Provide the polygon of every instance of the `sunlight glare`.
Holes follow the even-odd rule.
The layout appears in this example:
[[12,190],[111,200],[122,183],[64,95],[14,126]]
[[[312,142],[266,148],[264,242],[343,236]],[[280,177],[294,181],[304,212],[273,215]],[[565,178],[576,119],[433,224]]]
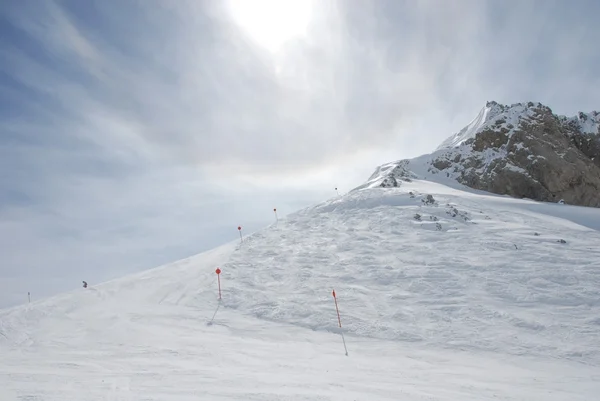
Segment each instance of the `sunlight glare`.
[[258,44],[273,52],[277,52],[285,42],[296,37],[300,37],[306,34],[307,27],[311,17],[313,0],[228,0],[230,11],[237,24]]

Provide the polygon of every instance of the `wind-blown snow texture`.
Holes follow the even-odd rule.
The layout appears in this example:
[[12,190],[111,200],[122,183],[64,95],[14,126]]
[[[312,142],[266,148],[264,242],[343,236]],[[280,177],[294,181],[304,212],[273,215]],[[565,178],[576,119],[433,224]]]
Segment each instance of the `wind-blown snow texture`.
[[[594,400],[600,390],[600,209],[534,202],[455,189],[442,184],[414,179],[417,174],[406,170],[400,188],[364,188],[296,213],[239,242],[173,264],[0,312],[0,400],[20,400],[546,400]],[[349,356],[344,356],[331,290],[336,288]],[[222,269],[223,300],[217,301],[216,266]]]

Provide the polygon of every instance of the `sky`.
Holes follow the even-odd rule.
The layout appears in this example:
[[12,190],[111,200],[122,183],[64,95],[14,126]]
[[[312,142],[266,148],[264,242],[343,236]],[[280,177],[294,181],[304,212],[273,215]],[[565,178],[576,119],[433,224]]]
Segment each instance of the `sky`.
[[336,196],[364,183],[379,164],[431,152],[445,139],[469,123],[489,99],[508,104],[536,100],[565,115],[600,109],[599,3],[595,0],[572,3],[550,0],[509,2],[498,1],[331,0],[161,0],[44,0],[2,1],[0,12],[0,308],[27,302],[28,291],[33,300],[80,288],[83,279],[92,284],[171,262],[239,238],[238,225],[245,236],[275,222],[275,207],[279,217]]

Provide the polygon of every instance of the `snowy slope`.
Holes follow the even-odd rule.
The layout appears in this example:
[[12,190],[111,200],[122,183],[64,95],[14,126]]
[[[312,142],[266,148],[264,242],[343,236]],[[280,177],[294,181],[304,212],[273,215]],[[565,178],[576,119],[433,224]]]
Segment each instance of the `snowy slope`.
[[[549,400],[594,400],[600,390],[600,209],[533,202],[463,190],[414,178],[419,174],[408,171],[401,188],[364,188],[296,213],[238,243],[234,243],[174,264],[0,312],[0,399],[57,400]],[[349,356],[345,356],[331,291],[336,288]],[[222,268],[223,300],[218,302],[216,268]]]

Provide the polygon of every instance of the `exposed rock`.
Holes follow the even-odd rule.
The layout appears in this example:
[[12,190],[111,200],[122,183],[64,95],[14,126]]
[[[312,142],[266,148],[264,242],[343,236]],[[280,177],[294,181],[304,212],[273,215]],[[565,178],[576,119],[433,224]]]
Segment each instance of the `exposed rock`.
[[400,187],[402,181],[407,182],[411,182],[413,178],[417,177],[414,173],[406,168],[410,161],[406,160],[390,163],[378,167],[366,183],[354,189],[354,190],[358,190],[366,188],[379,187],[391,188],[392,187]]
[[468,138],[452,137],[459,145],[433,157],[431,163],[435,173],[441,172],[472,188],[515,197],[554,202],[562,199],[569,204],[600,207],[600,121],[600,115],[595,112],[587,114],[581,113],[576,117],[569,118],[556,116],[549,107],[530,102],[507,106],[500,106],[496,103],[487,103],[495,108],[495,116],[485,122]]
[[428,205],[431,204],[435,204],[435,200],[432,195],[428,194],[425,199],[422,199],[422,202]]
[[380,186],[383,187],[398,187],[400,186],[397,180],[394,176],[388,176],[381,182]]
[[439,170],[444,170],[449,168],[452,166],[452,162],[449,160],[440,158],[433,161],[433,166]]
[[386,164],[378,168],[364,187],[389,186],[416,178],[455,180],[469,187],[498,194],[549,202],[559,202],[567,204],[600,207],[600,112],[580,113],[573,117],[555,115],[550,108],[540,103],[529,102],[504,105],[492,101],[487,103],[474,120],[461,130],[444,141],[432,154]]

